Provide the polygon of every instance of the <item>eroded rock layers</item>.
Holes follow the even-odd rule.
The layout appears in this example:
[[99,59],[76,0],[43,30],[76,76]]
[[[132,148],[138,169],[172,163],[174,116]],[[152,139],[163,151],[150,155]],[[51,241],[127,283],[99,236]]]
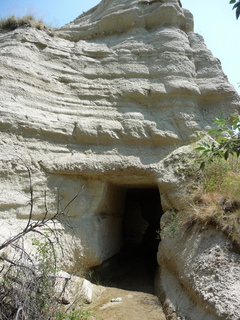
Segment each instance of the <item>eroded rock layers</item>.
[[[222,113],[227,115],[239,109],[239,97],[223,72],[220,63],[205,46],[203,38],[193,31],[193,18],[190,12],[182,8],[177,0],[148,1],[132,0],[102,0],[99,5],[80,16],[74,21],[55,32],[55,36],[32,28],[21,28],[11,31],[0,31],[0,131],[0,167],[1,187],[0,204],[3,233],[5,237],[16,227],[16,218],[28,217],[29,211],[29,178],[26,166],[31,167],[34,196],[34,216],[41,217],[46,211],[46,202],[50,213],[68,207],[68,225],[74,226],[74,232],[65,229],[65,225],[59,225],[59,233],[62,229],[66,249],[66,268],[71,270],[83,263],[93,266],[110,257],[120,249],[122,244],[122,223],[126,193],[129,188],[150,187],[159,188],[163,210],[181,208],[181,204],[176,195],[182,187],[178,174],[180,159],[190,143],[196,140],[196,132],[207,130],[213,119]],[[18,220],[18,225],[24,225],[24,220]]]

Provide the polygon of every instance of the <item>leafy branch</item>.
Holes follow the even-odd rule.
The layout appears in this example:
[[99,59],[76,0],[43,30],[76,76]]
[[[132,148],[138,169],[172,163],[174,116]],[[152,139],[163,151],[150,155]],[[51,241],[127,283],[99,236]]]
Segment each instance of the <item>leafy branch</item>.
[[217,158],[224,158],[226,161],[230,155],[234,155],[238,158],[240,155],[240,120],[238,115],[232,114],[228,120],[224,120],[222,116],[213,121],[213,127],[207,132],[214,140],[211,142],[201,141],[198,147],[194,149],[200,153],[199,159],[200,163],[200,167],[202,170],[207,162],[213,162]]
[[234,4],[233,8],[231,9],[236,9],[236,19],[238,19],[240,15],[240,1],[237,2],[236,0],[232,0],[228,3],[233,4]]

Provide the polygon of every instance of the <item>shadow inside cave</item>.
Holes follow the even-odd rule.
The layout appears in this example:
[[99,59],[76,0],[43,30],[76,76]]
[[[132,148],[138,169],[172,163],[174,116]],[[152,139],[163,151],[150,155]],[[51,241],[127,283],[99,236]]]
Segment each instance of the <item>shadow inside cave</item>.
[[154,289],[153,285],[155,272],[157,267],[157,254],[159,241],[160,219],[163,213],[161,205],[160,194],[158,188],[132,188],[127,190],[126,194],[124,216],[123,214],[122,232],[123,244],[121,250],[112,257],[103,262],[103,264],[93,269],[93,275],[92,280],[101,284],[126,290],[135,291],[139,291],[149,293],[154,293]]

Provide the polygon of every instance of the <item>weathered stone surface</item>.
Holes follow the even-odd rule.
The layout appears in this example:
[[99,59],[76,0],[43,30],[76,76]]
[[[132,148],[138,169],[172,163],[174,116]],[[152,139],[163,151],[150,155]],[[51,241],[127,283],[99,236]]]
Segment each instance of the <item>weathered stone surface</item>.
[[84,39],[89,39],[115,34],[121,34],[133,29],[142,28],[149,30],[169,26],[184,30],[186,32],[193,31],[193,20],[191,15],[188,11],[181,8],[179,1],[175,0],[157,0],[153,1],[145,0],[141,1],[137,0],[124,0],[120,1],[114,0],[112,1],[101,1],[101,3],[80,16],[71,23],[62,28],[58,33],[71,40],[76,41]]
[[[126,190],[133,187],[156,187],[160,190],[163,209],[173,208],[179,209],[181,204],[176,196],[181,186],[181,182],[171,161],[172,157],[176,159],[186,152],[184,148],[194,140],[196,131],[206,130],[213,119],[222,112],[227,115],[239,109],[239,97],[223,73],[219,62],[206,47],[202,38],[193,32],[193,19],[190,12],[180,7],[178,0],[146,1],[105,1],[56,32],[59,36],[54,37],[32,28],[21,28],[8,32],[0,31],[0,130],[0,152],[1,156],[0,171],[0,217],[5,220],[5,225],[17,218],[27,218],[29,211],[29,179],[26,166],[31,167],[34,196],[34,217],[41,217],[45,212],[45,190],[49,213],[56,213],[57,207],[68,212],[68,227],[62,226],[68,257],[66,270],[77,269],[85,256],[87,266],[97,265],[117,252],[122,244],[122,223]],[[23,225],[25,220],[18,223]]]
[[63,298],[69,302],[72,305],[78,308],[84,303],[90,303],[97,298],[104,292],[105,288],[99,285],[98,286],[93,284],[89,281],[83,278],[76,276],[74,276],[62,271],[59,271],[56,276],[56,293],[60,293],[64,292]]
[[230,250],[229,241],[226,236],[215,229],[197,226],[186,232],[186,230],[176,230],[171,234],[162,234],[163,238],[159,246],[158,261],[161,266],[158,274],[156,278],[156,287],[168,319],[173,319],[210,320],[221,319],[232,320],[240,318],[240,298],[239,294],[240,286],[240,256]]

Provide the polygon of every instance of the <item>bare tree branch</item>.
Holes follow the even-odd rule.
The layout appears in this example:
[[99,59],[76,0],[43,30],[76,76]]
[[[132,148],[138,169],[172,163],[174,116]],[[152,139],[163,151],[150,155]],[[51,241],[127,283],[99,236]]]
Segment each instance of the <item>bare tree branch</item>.
[[[55,244],[59,244],[63,254],[63,250],[60,244],[60,239],[55,227],[57,222],[64,223],[61,218],[66,216],[65,211],[77,197],[78,193],[68,202],[62,211],[59,211],[59,193],[58,196],[57,211],[54,215],[49,215],[46,189],[44,192],[44,202],[45,212],[41,219],[34,219],[34,193],[32,179],[32,172],[29,166],[24,165],[28,173],[30,200],[30,209],[28,219],[25,227],[18,233],[10,237],[0,244],[0,251],[8,247],[14,249],[15,255],[10,258],[4,253],[0,256],[0,259],[3,263],[0,273],[2,277],[0,280],[0,320],[27,320],[31,319],[38,320],[49,320],[54,318],[54,314],[60,310],[57,304],[70,304],[64,295],[69,278],[64,278],[65,282],[61,292],[55,294],[54,291],[55,282],[58,277],[56,273],[57,263]],[[24,244],[24,238],[31,233],[39,236],[33,239],[39,239],[43,242],[37,240],[32,244],[37,246],[37,253],[32,259],[32,255],[26,251]],[[40,229],[48,227],[50,235]]]

